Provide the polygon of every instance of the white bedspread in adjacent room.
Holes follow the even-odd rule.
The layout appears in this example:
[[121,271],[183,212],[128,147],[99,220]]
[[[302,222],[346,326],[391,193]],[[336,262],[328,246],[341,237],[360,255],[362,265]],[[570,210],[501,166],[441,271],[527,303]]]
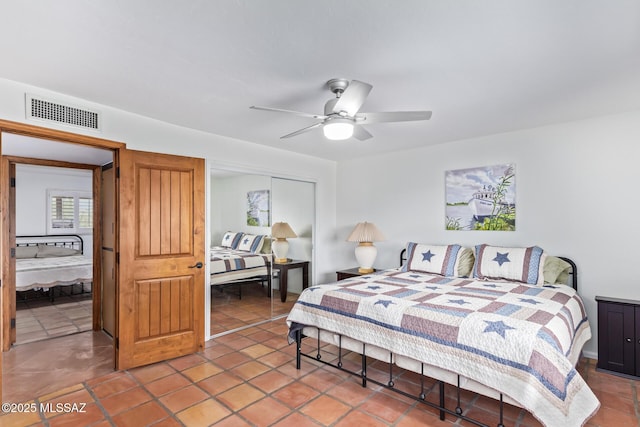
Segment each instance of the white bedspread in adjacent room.
[[67,285],[82,282],[87,283],[92,281],[93,271],[92,259],[80,255],[75,256],[56,257],[46,258],[38,258],[16,259],[16,291],[23,291],[38,288],[43,288],[52,287],[58,285]]

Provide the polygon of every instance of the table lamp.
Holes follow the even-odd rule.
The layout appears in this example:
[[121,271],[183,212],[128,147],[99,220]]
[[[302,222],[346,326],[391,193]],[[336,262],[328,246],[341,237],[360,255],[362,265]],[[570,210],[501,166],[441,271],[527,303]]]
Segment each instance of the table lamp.
[[287,262],[287,253],[289,248],[289,244],[286,238],[294,238],[298,236],[295,233],[291,228],[287,222],[278,222],[273,224],[272,229],[272,237],[276,239],[276,240],[272,242],[272,248],[275,258],[274,262],[282,264]]
[[374,271],[373,267],[377,254],[377,250],[373,243],[375,241],[381,241],[386,239],[379,230],[373,223],[366,222],[362,222],[357,224],[347,239],[347,241],[355,242],[359,242],[359,244],[355,250],[355,254],[359,267],[358,272],[362,274],[367,274]]

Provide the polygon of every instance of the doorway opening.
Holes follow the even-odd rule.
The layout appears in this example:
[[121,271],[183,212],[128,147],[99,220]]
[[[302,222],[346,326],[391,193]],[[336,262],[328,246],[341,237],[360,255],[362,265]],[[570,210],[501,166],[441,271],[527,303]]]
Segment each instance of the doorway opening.
[[15,166],[15,203],[16,259],[16,345],[93,330],[93,187],[93,169],[47,166],[17,162]]
[[[110,337],[102,332],[102,260],[100,249],[103,238],[101,208],[102,165],[113,162],[123,144],[0,120],[2,159],[2,185],[0,192],[4,216],[2,226],[2,253],[9,255],[2,258],[2,351],[2,389],[12,392],[3,396],[14,400],[22,394],[32,397],[83,380],[89,372],[105,374],[114,370],[114,350]],[[78,255],[89,261],[88,272],[77,277],[83,280],[56,279],[41,286],[37,283],[18,290],[16,273],[16,258],[30,258],[36,263],[38,250],[47,258],[70,259]],[[56,368],[54,376],[43,373],[39,366],[45,366],[52,356],[58,361],[69,360],[69,364]],[[81,246],[68,246],[63,235],[76,235]],[[41,272],[41,277],[53,276],[47,268]],[[76,252],[71,256],[60,256],[61,252]],[[77,359],[78,355],[84,355],[83,361]]]

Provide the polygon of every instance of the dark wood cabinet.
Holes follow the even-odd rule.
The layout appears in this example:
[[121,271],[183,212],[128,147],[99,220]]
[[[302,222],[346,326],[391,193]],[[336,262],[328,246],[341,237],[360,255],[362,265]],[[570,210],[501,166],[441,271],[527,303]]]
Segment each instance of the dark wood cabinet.
[[640,377],[640,301],[596,296],[598,307],[598,358],[597,369],[633,377]]

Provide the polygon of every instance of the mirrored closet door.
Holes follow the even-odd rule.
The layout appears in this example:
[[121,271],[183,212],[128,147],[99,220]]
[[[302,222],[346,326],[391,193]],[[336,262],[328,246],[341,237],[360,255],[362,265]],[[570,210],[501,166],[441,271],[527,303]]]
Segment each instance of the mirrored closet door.
[[[212,169],[210,175],[210,228],[211,238],[209,294],[210,300],[210,334],[214,336],[286,315],[304,287],[311,284],[313,275],[313,242],[315,223],[315,183],[216,169]],[[288,249],[286,257],[277,262],[272,252],[272,244],[276,239],[272,235],[272,224],[285,222],[297,237],[287,237]]]

